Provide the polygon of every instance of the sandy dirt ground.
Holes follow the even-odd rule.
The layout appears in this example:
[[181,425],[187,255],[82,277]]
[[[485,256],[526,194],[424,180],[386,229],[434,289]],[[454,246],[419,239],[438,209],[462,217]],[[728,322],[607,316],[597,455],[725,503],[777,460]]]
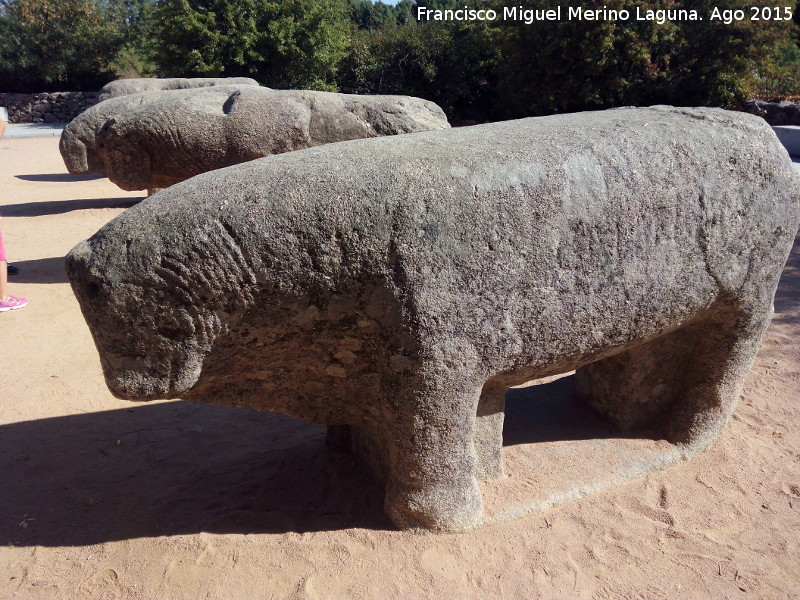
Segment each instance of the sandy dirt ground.
[[[347,456],[331,454],[324,446],[324,427],[279,416],[176,401],[134,404],[114,399],[104,385],[97,353],[62,270],[65,252],[143,196],[121,191],[104,179],[68,177],[57,150],[57,138],[0,140],[0,221],[11,261],[22,271],[10,280],[11,293],[31,299],[28,308],[0,315],[0,598],[250,599],[439,598],[469,599],[588,598],[595,599],[800,598],[800,247],[795,246],[776,298],[776,314],[732,420],[712,450],[692,460],[558,507],[461,535],[415,535],[394,531],[382,512],[382,493]],[[600,445],[604,435],[583,427],[574,413],[555,411],[551,428],[538,437],[526,433],[526,424],[540,425],[533,387],[509,398],[505,454],[518,457],[532,445],[579,440]],[[540,387],[550,399],[569,395],[565,379]]]

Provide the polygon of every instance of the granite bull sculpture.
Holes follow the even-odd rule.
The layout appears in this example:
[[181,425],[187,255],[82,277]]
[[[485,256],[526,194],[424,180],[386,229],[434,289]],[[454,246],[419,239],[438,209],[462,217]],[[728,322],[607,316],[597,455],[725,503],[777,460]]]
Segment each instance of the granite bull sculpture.
[[134,400],[177,398],[283,413],[331,426],[339,441],[355,449],[386,478],[385,509],[398,528],[462,532],[482,522],[482,503],[477,480],[500,476],[505,390],[527,381],[576,369],[580,393],[624,430],[654,429],[674,443],[683,459],[708,447],[726,423],[771,317],[774,294],[800,219],[800,186],[788,155],[762,119],[721,110],[656,107],[546,117],[389,138],[353,141],[275,156],[199,176],[157,194],[125,212],[68,254],[67,272],[98,349],[107,384],[117,397]]
[[[97,136],[109,121],[129,110],[141,105],[157,101],[162,96],[149,92],[124,95],[110,99],[95,105],[79,115],[69,123],[60,137],[59,150],[69,173],[74,175],[97,174],[107,177],[103,158],[97,146]],[[239,87],[230,87],[232,92]]]
[[98,172],[125,190],[159,189],[167,187],[201,173],[266,156],[339,141],[449,128],[446,116],[436,104],[422,99],[404,96],[364,96],[311,91],[279,90],[249,86],[220,86],[197,89],[134,94],[102,102],[73,120],[62,135],[60,149],[70,173]]

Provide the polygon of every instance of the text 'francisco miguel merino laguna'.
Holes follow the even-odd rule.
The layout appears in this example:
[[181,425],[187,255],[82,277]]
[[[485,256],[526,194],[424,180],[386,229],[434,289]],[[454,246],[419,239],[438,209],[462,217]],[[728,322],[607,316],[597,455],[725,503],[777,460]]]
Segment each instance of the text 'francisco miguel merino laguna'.
[[[583,20],[588,21],[654,21],[661,24],[671,21],[697,21],[705,19],[697,10],[680,9],[646,10],[636,7],[632,10],[607,8],[587,9],[579,6],[559,7],[548,9],[527,9],[521,6],[515,7],[504,7],[501,12],[490,9],[471,9],[466,6],[460,9],[429,9],[423,6],[417,6],[417,19],[425,21],[494,21],[500,19],[507,21],[518,21],[531,24],[537,21]],[[791,7],[751,7],[749,11],[720,9],[715,7],[707,17],[710,20],[719,20],[729,24],[734,21],[747,20],[789,20],[793,17]]]

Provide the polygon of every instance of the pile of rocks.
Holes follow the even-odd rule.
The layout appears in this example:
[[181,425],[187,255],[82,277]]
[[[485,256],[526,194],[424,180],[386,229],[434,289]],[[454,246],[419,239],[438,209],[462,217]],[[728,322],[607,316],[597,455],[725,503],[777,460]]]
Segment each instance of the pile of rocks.
[[53,92],[45,93],[26,94],[20,93],[0,93],[0,105],[7,109],[10,123],[51,123],[68,122],[87,109],[99,102],[99,92]]

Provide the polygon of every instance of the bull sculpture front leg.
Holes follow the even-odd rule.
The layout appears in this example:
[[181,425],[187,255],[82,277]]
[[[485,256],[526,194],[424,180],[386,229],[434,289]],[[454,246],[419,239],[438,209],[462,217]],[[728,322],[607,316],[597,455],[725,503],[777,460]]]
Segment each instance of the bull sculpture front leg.
[[[417,365],[413,371],[394,372],[384,379],[381,419],[369,419],[350,425],[332,425],[328,427],[327,444],[334,451],[352,452],[385,486],[385,511],[398,528],[417,531],[461,532],[477,527],[482,519],[482,505],[477,479],[485,479],[480,440],[475,438],[480,429],[480,413],[481,384],[473,375],[453,368],[454,361],[446,363]],[[502,411],[497,415],[488,416],[493,434],[484,437],[493,443],[486,451],[491,455],[492,473],[501,470],[500,453],[502,442]]]
[[385,502],[385,511],[400,529],[456,532],[468,530],[478,526],[482,518],[481,496],[475,475],[477,460],[473,437],[481,386],[456,372],[445,378],[422,374],[407,380],[387,398],[386,455],[388,463]]

